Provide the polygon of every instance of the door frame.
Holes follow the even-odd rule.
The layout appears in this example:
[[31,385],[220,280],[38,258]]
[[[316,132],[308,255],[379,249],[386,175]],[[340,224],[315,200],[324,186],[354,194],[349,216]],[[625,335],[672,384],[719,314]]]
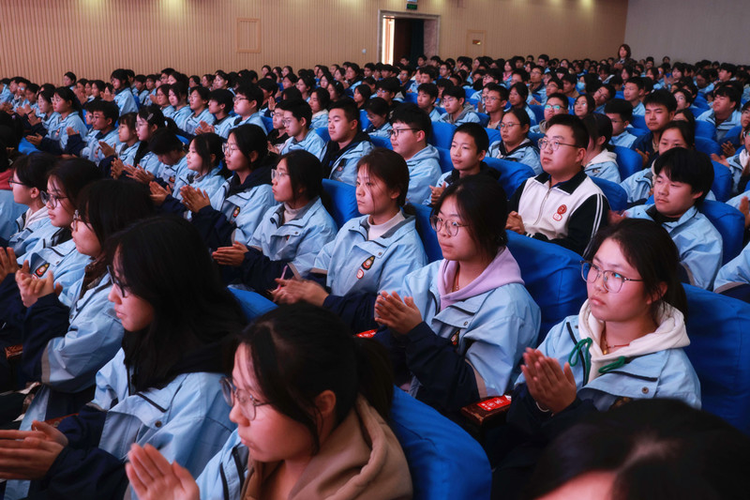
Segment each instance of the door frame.
[[385,10],[378,9],[377,46],[377,58],[380,62],[383,46],[384,41],[382,31],[383,21],[385,18],[408,19],[419,19],[427,21],[432,21],[436,22],[436,30],[434,43],[435,45],[435,54],[430,55],[436,55],[440,53],[439,49],[440,39],[440,15],[432,14],[425,14],[408,12]]

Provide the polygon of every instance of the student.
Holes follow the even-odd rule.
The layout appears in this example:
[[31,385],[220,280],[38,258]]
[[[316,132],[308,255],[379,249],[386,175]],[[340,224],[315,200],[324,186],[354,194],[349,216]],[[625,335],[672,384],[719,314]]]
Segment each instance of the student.
[[482,161],[486,155],[489,148],[489,140],[486,130],[478,124],[467,123],[458,127],[454,133],[452,139],[450,152],[453,165],[453,170],[442,175],[434,186],[430,186],[431,194],[422,204],[429,205],[435,205],[446,187],[463,177],[480,174],[488,176],[495,182],[499,180],[500,172],[488,166]]
[[118,120],[119,112],[117,106],[113,103],[103,101],[96,104],[91,112],[92,118],[92,129],[93,133],[87,144],[83,142],[83,138],[77,133],[73,134],[69,133],[69,140],[65,152],[74,154],[87,159],[98,165],[108,156],[104,151],[103,144],[114,149],[120,146],[118,130],[114,127]]
[[675,88],[672,92],[677,102],[677,110],[688,109],[691,107],[694,101],[694,98],[691,92],[685,88]]
[[374,148],[367,135],[360,130],[359,112],[353,100],[346,98],[332,104],[329,111],[328,128],[330,139],[326,147],[322,162],[325,174],[329,178],[350,184],[355,186],[357,174],[357,166],[359,159],[368,154]]
[[359,110],[364,110],[366,105],[371,97],[372,93],[369,86],[365,85],[365,86],[358,85],[354,90],[353,94],[353,98],[357,105]]
[[589,142],[584,160],[584,171],[587,175],[604,179],[619,184],[621,179],[617,162],[617,155],[608,148],[612,147],[608,145],[612,134],[612,125],[610,119],[604,114],[594,113],[587,116],[583,120],[589,134]]
[[[558,93],[562,94],[567,101],[567,96],[562,91],[563,85],[561,81],[555,76],[551,75],[545,86],[545,92],[547,99],[552,95]],[[546,99],[544,103],[546,105]]]
[[486,84],[483,90],[483,95],[482,99],[484,111],[490,117],[486,128],[491,129],[500,129],[500,125],[502,121],[505,111],[504,111],[508,101],[508,91],[503,87],[495,83]]
[[561,76],[560,81],[562,84],[562,88],[559,90],[563,93],[569,98],[575,99],[579,96],[579,92],[577,90],[577,79],[576,75],[570,73],[566,70],[563,70],[566,72]]
[[[222,342],[245,323],[242,310],[219,280],[197,234],[187,221],[179,219],[153,219],[131,227],[113,239],[107,255],[114,285],[109,296],[126,332],[122,349],[98,374],[95,398],[77,415],[64,420],[57,430],[43,423],[35,423],[36,431],[7,431],[3,438],[24,440],[27,446],[23,452],[2,450],[23,469],[14,475],[42,480],[33,484],[31,489],[56,498],[123,498],[128,487],[124,463],[131,445],[149,443],[171,460],[179,460],[192,474],[197,474],[230,434],[232,426],[225,406],[219,404],[222,396],[219,382],[223,369]],[[24,437],[47,437],[54,446],[46,446],[38,441]],[[41,460],[39,456],[51,457],[55,462]]]
[[465,90],[461,87],[452,87],[444,89],[441,102],[446,111],[441,117],[439,121],[445,123],[449,123],[457,126],[466,123],[480,123],[479,117],[470,106],[464,107],[465,97]]
[[505,114],[500,125],[501,139],[491,144],[489,150],[489,156],[519,162],[531,167],[537,175],[542,173],[542,167],[540,162],[538,149],[528,138],[530,123],[528,115],[524,109],[511,107]]
[[47,177],[52,168],[55,161],[55,157],[47,153],[38,152],[18,158],[12,165],[12,177],[10,181],[14,202],[28,207],[27,211],[22,214],[16,221],[16,232],[8,239],[7,248],[13,249],[15,255],[21,257],[25,254],[27,250],[36,246],[39,241],[42,247],[51,245],[52,239],[58,228],[52,225],[48,216],[47,199]]
[[713,124],[716,128],[716,133],[713,139],[721,144],[724,137],[729,130],[740,124],[741,114],[739,110],[740,100],[739,94],[735,91],[733,87],[726,85],[721,85],[714,92],[714,97],[712,109],[701,114],[695,119]]
[[722,237],[705,215],[697,211],[710,189],[714,178],[713,167],[706,154],[681,148],[673,148],[658,157],[654,165],[654,203],[632,208],[625,213],[626,217],[639,218],[647,218],[655,221],[665,228],[680,251],[680,262],[684,270],[685,280],[692,285],[711,290],[713,282],[722,262]]
[[135,179],[146,184],[161,173],[162,165],[157,156],[151,151],[149,142],[157,131],[163,129],[171,130],[175,129],[174,122],[168,122],[156,105],[140,109],[136,118],[136,132],[140,143],[131,165],[114,159],[111,167],[114,178],[121,178],[123,171],[127,177]]
[[134,77],[133,84],[133,92],[134,96],[137,100],[138,107],[140,107],[147,104],[148,97],[150,92],[150,90],[146,88],[146,83],[147,79],[146,75],[140,74]]
[[733,196],[744,192],[750,179],[750,123],[742,129],[741,136],[744,148],[728,159],[724,156],[719,156],[715,154],[711,155],[712,160],[719,162],[729,168],[732,174],[732,194]]
[[662,89],[649,94],[644,99],[643,103],[645,110],[646,125],[650,132],[642,136],[638,137],[631,147],[643,157],[645,166],[649,164],[655,159],[654,153],[658,150],[661,134],[666,126],[673,120],[676,109],[676,101],[673,95],[666,90]]
[[136,123],[137,117],[137,113],[128,113],[119,117],[118,134],[118,144],[116,150],[112,151],[100,144],[102,148],[102,152],[107,158],[100,163],[100,167],[104,166],[107,159],[114,155],[120,160],[122,164],[133,165],[135,161],[135,157],[140,146],[140,142],[138,138]]
[[521,82],[517,82],[510,87],[508,101],[511,106],[511,109],[519,109],[523,110],[528,114],[530,123],[536,124],[536,118],[533,112],[526,102],[528,95],[528,89],[525,83]]
[[49,152],[53,154],[59,155],[64,152],[68,142],[69,128],[83,136],[87,133],[87,129],[80,116],[80,106],[72,91],[66,87],[58,87],[54,92],[52,99],[53,110],[59,115],[57,119],[48,123],[47,133],[45,138],[38,134],[27,136],[27,140],[32,144],[41,150]]
[[548,94],[546,98],[546,103],[544,106],[544,119],[540,124],[532,126],[530,129],[530,133],[543,134],[546,132],[549,120],[554,116],[561,114],[568,114],[569,102],[568,98],[563,94],[557,91],[556,93]]
[[442,115],[437,109],[435,105],[438,95],[438,90],[436,85],[432,83],[421,83],[418,88],[417,105],[428,114],[432,122],[439,121]]
[[274,203],[271,184],[271,166],[267,157],[267,146],[265,134],[259,127],[252,125],[243,125],[232,130],[228,140],[224,146],[225,164],[233,174],[212,197],[190,186],[182,190],[183,203],[192,213],[192,221],[199,230],[208,248],[214,250],[223,246],[230,246],[235,240],[244,243],[248,242],[260,222],[260,218]]
[[678,399],[693,407],[700,407],[700,382],[683,348],[690,343],[685,326],[684,316],[687,312],[687,300],[679,279],[678,251],[663,230],[650,221],[628,220],[604,230],[596,238],[591,259],[582,263],[582,277],[586,282],[588,297],[577,316],[570,316],[551,330],[537,350],[528,349],[524,356],[523,376],[518,379],[507,418],[509,429],[507,434],[525,445],[507,457],[494,473],[493,481],[499,488],[504,482],[507,489],[526,477],[543,447],[570,425],[597,411],[605,412],[631,400],[662,398]]
[[169,102],[175,111],[173,115],[169,117],[174,121],[178,129],[184,133],[188,119],[190,118],[191,110],[187,102],[187,86],[180,82],[170,85],[169,94]]
[[309,302],[336,312],[356,332],[377,328],[372,311],[378,291],[399,289],[405,275],[425,265],[427,260],[421,240],[416,230],[415,217],[401,209],[405,205],[408,186],[408,168],[404,160],[395,152],[382,148],[377,148],[359,160],[357,167],[357,207],[362,217],[351,219],[338,232],[335,239],[324,247],[316,258],[311,274],[325,283],[326,289],[316,281],[284,279],[277,280],[281,288],[271,293],[276,301],[282,303]]
[[280,149],[280,154],[284,155],[293,150],[301,149],[309,152],[320,160],[323,156],[325,151],[326,145],[325,141],[316,133],[310,130],[310,125],[312,118],[312,110],[309,104],[302,99],[285,100],[284,105],[281,111],[286,134],[288,137]]
[[615,98],[608,102],[604,108],[604,113],[610,119],[613,129],[612,136],[609,142],[614,146],[619,146],[627,148],[631,148],[637,137],[629,133],[627,129],[632,119],[632,105],[623,99]]
[[312,115],[310,129],[320,128],[328,128],[328,108],[330,104],[330,97],[326,90],[321,88],[316,88],[311,93],[309,103],[313,114]]
[[222,247],[213,252],[213,257],[219,265],[240,267],[242,284],[265,295],[277,286],[275,278],[284,277],[288,269],[290,276],[304,276],[309,273],[321,248],[335,238],[337,230],[336,225],[324,206],[322,199],[326,197],[322,187],[322,167],[320,161],[307,151],[295,150],[281,157],[272,172],[274,200],[281,204],[268,209],[247,245],[237,242],[230,247]]
[[194,86],[189,91],[189,95],[188,100],[191,113],[185,122],[185,127],[183,130],[188,139],[194,137],[203,123],[211,126],[214,122],[214,117],[208,107],[209,97],[209,91],[201,86]]
[[385,100],[388,106],[390,112],[392,112],[396,107],[401,99],[396,97],[400,95],[401,89],[400,83],[396,77],[388,77],[378,81],[376,84],[377,96]]
[[643,80],[639,77],[633,77],[624,82],[623,89],[623,98],[630,103],[633,108],[632,115],[635,116],[645,116],[645,109],[643,101],[645,94],[645,89]]
[[595,108],[593,112],[598,113],[604,113],[604,109],[607,103],[611,101],[615,96],[616,91],[613,86],[608,84],[604,84],[599,87],[593,94]]
[[460,178],[446,189],[434,207],[431,223],[437,234],[444,258],[408,275],[400,293],[382,290],[375,304],[375,320],[386,328],[375,336],[389,347],[393,357],[403,364],[410,394],[448,415],[457,416],[461,407],[488,396],[502,395],[518,374],[517,366],[524,349],[535,344],[540,324],[540,310],[524,287],[520,268],[508,249],[505,222],[507,214],[505,195],[500,185],[475,176]]
[[589,115],[593,113],[595,108],[595,102],[593,97],[589,94],[581,94],[575,99],[574,106],[574,115],[582,119]]
[[128,78],[126,70],[118,69],[113,71],[110,77],[110,82],[112,85],[115,93],[114,100],[122,114],[133,112],[137,112],[139,107],[128,85]]
[[259,111],[263,99],[261,90],[257,85],[249,84],[247,85],[240,85],[235,92],[234,103],[234,112],[238,115],[233,124],[233,128],[248,124],[253,124],[259,126],[265,135],[267,132]]
[[172,85],[167,84],[163,84],[156,88],[155,97],[155,103],[159,108],[165,118],[173,119],[175,112],[175,108],[170,104],[169,93]]
[[370,125],[363,131],[369,136],[385,138],[389,138],[391,134],[392,126],[388,121],[390,112],[388,103],[383,99],[379,97],[371,98],[366,104],[365,109]]
[[[284,112],[286,109],[286,103],[290,101],[282,98],[282,101],[275,105],[274,110],[271,114],[272,124],[272,130],[267,134],[268,152],[272,154],[279,154],[281,148],[285,142],[289,139],[284,122]],[[301,100],[299,99],[290,99],[293,100]]]
[[414,204],[419,203],[430,197],[430,186],[436,185],[438,179],[441,175],[438,150],[427,142],[432,133],[432,122],[426,112],[413,103],[406,103],[393,112],[393,127],[390,134],[390,138],[393,150],[401,155],[406,161],[409,172],[409,186],[407,196],[407,202]]
[[211,114],[213,118],[212,122],[201,121],[196,129],[196,133],[215,133],[226,140],[233,125],[234,119],[229,113],[233,110],[234,102],[234,94],[228,90],[224,89],[217,89],[209,91],[208,98],[208,110]]
[[601,225],[606,223],[606,216],[609,206],[603,193],[583,171],[582,163],[585,157],[588,140],[588,132],[580,119],[570,115],[559,115],[552,118],[544,138],[539,141],[541,162],[544,173],[526,180],[513,195],[509,202],[508,229],[527,236],[554,243],[579,253],[583,254]]
[[[277,491],[282,498],[399,499],[412,498],[412,481],[403,451],[388,424],[394,377],[385,368],[388,363],[386,355],[373,340],[353,338],[343,323],[332,314],[313,307],[301,305],[276,309],[261,317],[242,334],[235,356],[233,376],[222,381],[226,400],[233,407],[229,418],[239,426],[231,440],[252,448],[249,464],[230,453],[219,456],[231,467],[216,469],[208,466],[196,483],[177,462],[172,465],[153,448],[133,445],[127,470],[134,490],[141,498],[168,498],[187,488],[205,498],[262,498],[262,492]],[[273,360],[282,358],[286,359],[281,369]]]
[[159,162],[158,173],[154,175],[148,175],[146,179],[137,175],[127,174],[132,178],[148,186],[151,181],[158,180],[163,186],[167,186],[171,189],[175,187],[175,183],[177,179],[187,167],[187,160],[184,145],[180,140],[172,131],[165,129],[161,129],[154,132],[149,141],[149,149],[157,158]]

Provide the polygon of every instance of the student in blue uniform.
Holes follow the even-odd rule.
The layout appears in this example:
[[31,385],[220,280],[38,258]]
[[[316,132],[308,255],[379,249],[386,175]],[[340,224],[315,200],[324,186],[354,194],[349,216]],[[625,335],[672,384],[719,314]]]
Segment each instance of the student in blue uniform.
[[419,85],[417,93],[417,105],[429,115],[430,119],[434,122],[440,120],[442,115],[436,107],[436,101],[438,97],[438,89],[436,85],[432,83],[423,83]]
[[187,161],[185,147],[181,140],[170,130],[164,128],[154,132],[149,141],[149,149],[157,158],[160,164],[158,175],[135,175],[131,177],[136,180],[148,186],[151,182],[155,180],[164,186],[173,189],[178,178],[187,167]]
[[613,146],[618,146],[630,148],[638,137],[631,134],[627,129],[632,119],[632,105],[623,99],[615,98],[606,103],[604,107],[604,114],[611,119],[613,130],[610,142]]
[[[723,293],[739,285],[750,285],[750,243],[743,248],[739,255],[723,266],[719,271],[714,282],[714,291],[718,293]],[[750,303],[750,298],[745,294],[745,301]]]
[[[76,415],[63,420],[57,430],[42,423],[34,423],[36,431],[3,431],[2,438],[24,440],[24,450],[0,450],[2,456],[11,460],[15,467],[3,469],[3,473],[23,479],[37,479],[31,484],[32,492],[58,498],[135,498],[129,490],[124,463],[132,443],[151,444],[168,459],[178,461],[192,474],[197,475],[230,435],[233,426],[228,417],[229,409],[222,401],[220,380],[224,372],[222,343],[238,330],[245,322],[242,310],[220,281],[195,229],[186,220],[157,218],[135,225],[113,238],[107,253],[113,283],[109,297],[125,331],[122,348],[112,360],[99,371],[94,399]],[[38,440],[23,439],[42,435],[49,438],[50,447]],[[6,490],[6,499],[19,498],[25,494],[11,494]]]
[[384,138],[390,138],[390,133],[392,129],[392,125],[389,121],[389,116],[390,112],[388,104],[385,100],[379,97],[376,97],[369,100],[364,106],[370,125],[364,131],[368,136]]
[[540,310],[525,288],[518,265],[508,249],[505,228],[507,213],[505,196],[501,187],[478,176],[461,178],[446,189],[434,207],[431,221],[445,258],[407,275],[401,294],[384,289],[376,301],[375,320],[387,328],[376,336],[390,348],[398,368],[403,363],[410,393],[444,413],[457,417],[460,408],[487,396],[503,395],[519,373],[518,364],[525,349],[535,344],[541,321]]
[[664,227],[675,243],[680,253],[680,262],[684,270],[684,278],[687,283],[706,289],[712,290],[714,279],[721,265],[723,244],[721,236],[705,215],[698,210],[710,189],[714,178],[714,170],[709,158],[703,153],[682,148],[672,148],[657,159],[654,165],[654,204],[635,207],[626,212],[627,217],[650,219],[655,221]]
[[531,125],[536,125],[536,116],[526,102],[528,97],[529,92],[525,83],[521,82],[517,82],[510,87],[508,97],[508,101],[511,107],[510,109],[520,109],[527,113]]
[[197,134],[199,128],[202,124],[211,125],[214,123],[214,117],[208,107],[209,99],[209,90],[200,86],[190,88],[188,100],[191,113],[185,123],[184,131],[187,138],[191,138]]
[[714,97],[712,109],[708,110],[696,117],[697,120],[704,121],[713,125],[716,127],[716,132],[713,138],[716,142],[723,142],[724,137],[729,130],[740,124],[741,116],[739,109],[741,102],[740,96],[731,85],[720,85],[714,92]]
[[155,95],[155,104],[158,106],[165,118],[173,119],[176,110],[170,103],[169,95],[171,87],[171,85],[165,83],[156,88]]
[[47,199],[47,177],[55,162],[55,157],[47,153],[37,152],[27,156],[22,156],[13,163],[13,176],[10,182],[13,193],[14,202],[28,207],[27,211],[16,220],[16,231],[8,240],[7,247],[13,249],[15,255],[21,257],[28,249],[36,246],[37,242],[42,242],[41,246],[50,246],[53,235],[57,232],[58,228],[52,225],[48,216]]
[[631,147],[644,157],[644,165],[650,164],[656,157],[655,153],[658,149],[661,135],[665,127],[673,120],[676,110],[676,101],[673,95],[667,90],[658,90],[649,94],[644,98],[643,103],[645,110],[645,117],[646,123],[649,133],[638,137]]
[[88,131],[80,115],[81,109],[77,99],[71,90],[66,87],[60,87],[55,90],[52,98],[53,110],[59,114],[59,118],[56,122],[48,124],[47,133],[45,138],[38,134],[27,136],[27,140],[39,149],[45,151],[58,155],[62,154],[65,150],[68,142],[68,129],[72,129],[83,137]]
[[280,158],[278,163],[272,171],[272,181],[274,200],[281,204],[268,209],[247,245],[236,241],[231,247],[218,248],[213,254],[213,258],[221,265],[240,267],[242,284],[264,294],[276,287],[275,278],[308,275],[318,254],[324,246],[335,238],[337,231],[336,225],[324,206],[323,200],[327,198],[322,186],[322,166],[316,157],[304,150],[294,150]]
[[[116,179],[122,172],[123,165],[133,165],[140,146],[140,142],[138,138],[136,123],[137,117],[137,113],[128,113],[119,117],[118,134],[118,142],[117,147],[113,147],[106,144],[99,144],[102,149],[102,154],[106,157],[98,164],[106,176],[111,176]],[[113,164],[117,162],[118,172],[113,172]]]
[[493,481],[499,490],[516,491],[533,467],[543,447],[570,425],[591,412],[604,411],[633,399],[670,398],[681,400],[694,407],[700,407],[700,382],[683,348],[689,344],[684,319],[687,308],[685,293],[679,281],[679,259],[677,249],[664,231],[651,221],[627,220],[598,233],[589,259],[582,264],[582,277],[587,282],[588,298],[577,316],[570,316],[552,329],[537,350],[528,349],[524,356],[523,376],[518,379],[507,418],[508,426],[507,441],[499,445],[507,448],[523,443],[507,456],[494,473]]
[[368,136],[361,131],[360,116],[356,104],[350,98],[343,98],[331,105],[329,110],[328,127],[330,138],[325,151],[322,162],[325,174],[329,178],[349,184],[355,185],[359,160],[373,149],[373,145]]
[[153,178],[160,175],[162,166],[157,156],[150,149],[149,143],[156,131],[161,129],[176,130],[173,122],[166,119],[158,107],[157,105],[142,108],[138,113],[136,119],[136,133],[140,143],[131,164],[116,160],[112,164],[113,177],[118,178],[122,176],[123,172],[126,177],[133,178],[144,183],[150,182]]
[[586,116],[583,120],[589,134],[589,142],[584,160],[584,171],[587,175],[604,179],[619,184],[621,179],[617,162],[617,154],[610,150],[609,142],[612,134],[612,124],[610,120],[606,115],[598,113],[593,113]]
[[401,155],[383,148],[378,148],[359,160],[357,168],[357,205],[362,217],[351,219],[337,233],[335,240],[323,247],[315,261],[312,274],[325,283],[325,288],[315,280],[278,279],[280,288],[272,292],[275,300],[281,303],[309,302],[336,312],[356,332],[375,328],[373,309],[377,293],[381,290],[399,290],[405,275],[425,265],[428,261],[415,224],[415,217],[403,211],[408,189],[408,168]]
[[111,73],[110,81],[115,91],[114,100],[122,114],[138,111],[139,107],[128,85],[128,78],[126,70],[118,69]]
[[98,165],[108,156],[103,152],[102,143],[112,148],[117,148],[119,145],[119,136],[117,128],[115,126],[118,120],[119,112],[117,107],[114,103],[103,101],[91,103],[92,107],[90,112],[92,123],[92,132],[88,141],[84,144],[84,138],[77,134],[70,134],[68,144],[66,148],[66,153],[72,153],[87,159]]
[[728,167],[732,175],[732,195],[735,196],[740,193],[744,192],[750,179],[750,123],[743,128],[741,135],[741,141],[744,147],[728,159],[724,156],[718,156],[712,153],[712,159]]
[[440,122],[449,123],[457,126],[466,123],[480,123],[480,119],[471,106],[465,106],[465,90],[461,87],[451,87],[446,88],[443,92],[442,97],[440,102],[446,111],[439,119]]
[[235,92],[234,103],[234,111],[237,116],[234,121],[233,128],[248,124],[254,124],[261,128],[262,131],[265,135],[267,132],[259,111],[263,100],[263,92],[257,85],[251,84],[240,85]]
[[282,113],[282,121],[288,138],[283,144],[280,149],[281,155],[286,154],[294,150],[304,150],[309,152],[321,161],[326,147],[325,141],[316,133],[310,129],[310,125],[312,118],[312,110],[309,104],[301,99],[291,99],[283,101],[283,109],[277,109],[276,113]]
[[226,140],[233,125],[235,117],[229,115],[233,111],[234,101],[233,103],[234,95],[229,90],[223,89],[210,90],[208,101],[208,110],[213,116],[214,121],[211,123],[201,121],[195,133],[215,133]]
[[309,102],[312,112],[311,124],[310,128],[312,129],[328,127],[328,108],[330,104],[330,97],[327,91],[321,88],[316,88],[311,92]]
[[630,103],[633,108],[632,116],[645,116],[645,104],[642,102],[646,94],[643,79],[637,76],[628,79],[623,85],[623,98]]
[[499,126],[500,130],[501,140],[491,143],[488,154],[492,157],[504,159],[522,163],[532,168],[537,175],[542,172],[538,148],[528,137],[531,123],[528,115],[523,108],[512,107],[505,113]]
[[208,248],[213,251],[222,246],[231,246],[234,241],[247,244],[261,220],[261,216],[274,204],[271,182],[271,166],[274,159],[268,158],[266,136],[260,128],[254,125],[243,125],[232,130],[224,146],[225,164],[233,174],[211,198],[204,192],[189,186],[182,190],[183,203],[192,213],[192,221],[199,230]]
[[179,130],[183,130],[184,132],[188,120],[191,114],[191,110],[187,101],[187,88],[182,82],[178,82],[170,86],[169,93],[169,102],[175,111],[169,118],[173,120]]

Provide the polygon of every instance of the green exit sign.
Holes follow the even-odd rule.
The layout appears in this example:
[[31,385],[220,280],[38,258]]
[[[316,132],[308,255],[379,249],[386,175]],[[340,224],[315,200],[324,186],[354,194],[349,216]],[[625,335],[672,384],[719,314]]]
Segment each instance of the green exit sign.
[[408,10],[417,10],[418,5],[415,3],[407,3],[406,8]]

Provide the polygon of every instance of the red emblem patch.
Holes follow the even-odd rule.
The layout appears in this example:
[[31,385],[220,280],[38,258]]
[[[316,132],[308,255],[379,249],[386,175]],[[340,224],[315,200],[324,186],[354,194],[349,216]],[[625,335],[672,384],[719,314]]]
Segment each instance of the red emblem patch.
[[357,273],[356,275],[357,279],[361,279],[364,275],[364,270],[360,268]]
[[567,212],[567,206],[563,204],[557,209],[557,213],[561,215]]

